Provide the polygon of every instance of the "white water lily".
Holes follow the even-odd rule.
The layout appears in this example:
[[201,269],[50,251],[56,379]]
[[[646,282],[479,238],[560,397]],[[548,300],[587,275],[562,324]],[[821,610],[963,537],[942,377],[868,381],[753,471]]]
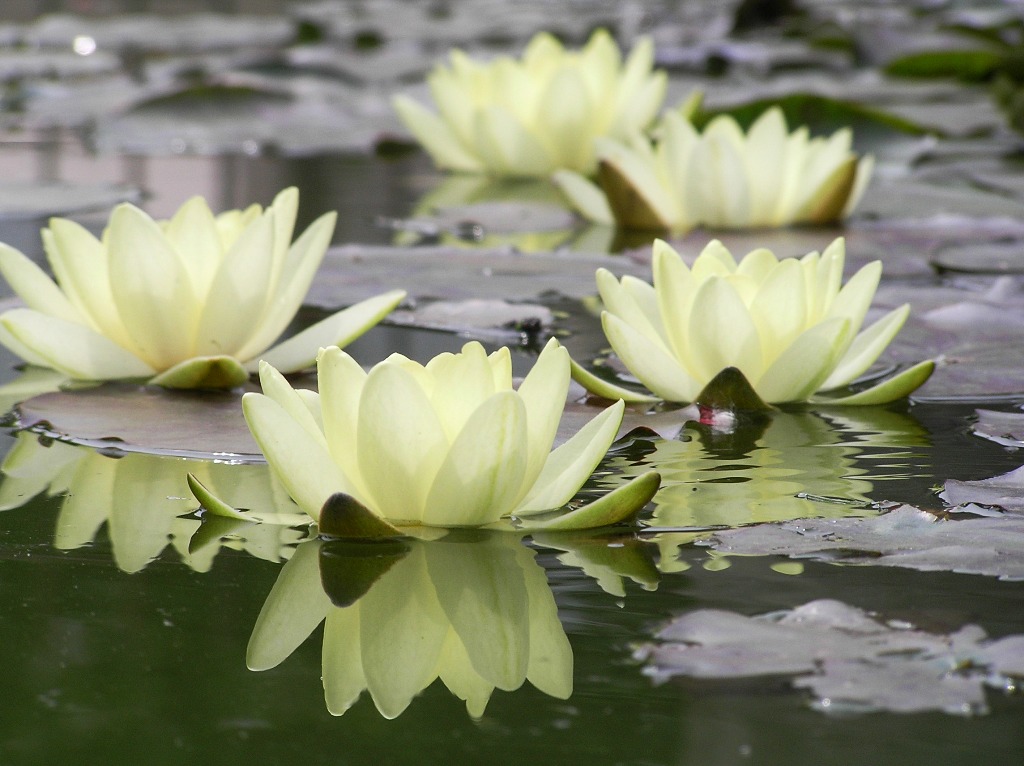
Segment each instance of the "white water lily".
[[435,113],[406,96],[398,96],[392,101],[399,117],[442,169],[506,176],[547,176],[560,167],[590,173],[595,166],[594,137],[624,138],[646,127],[657,114],[665,95],[666,77],[663,71],[652,72],[653,44],[649,39],[641,39],[624,63],[619,48],[606,30],[597,30],[581,51],[567,51],[551,34],[541,33],[532,38],[520,60],[504,56],[487,63],[477,62],[458,49],[450,54],[450,66],[438,65],[427,79],[439,113]]
[[718,116],[699,133],[683,115],[673,110],[663,117],[660,139],[653,143],[638,132],[626,141],[597,140],[599,187],[577,173],[562,171],[554,177],[575,208],[588,219],[605,224],[616,223],[627,228],[660,229],[683,232],[701,224],[721,228],[777,227],[798,224],[823,224],[847,217],[857,205],[870,177],[874,159],[870,155],[860,158],[851,150],[852,133],[845,128],[826,138],[810,138],[806,126],[789,133],[782,110],[774,106],[763,113],[745,134],[731,115]]
[[[297,504],[318,521],[327,499],[341,492],[390,525],[439,527],[482,526],[508,516],[523,517],[562,507],[573,497],[607,452],[621,421],[624,406],[620,401],[601,412],[564,444],[550,452],[567,395],[570,363],[566,350],[552,339],[518,389],[513,391],[510,354],[505,347],[488,356],[479,342],[467,343],[459,354],[443,353],[423,366],[396,353],[367,372],[337,347],[322,351],[318,361],[318,393],[294,390],[270,364],[261,365],[260,376],[264,394],[245,394],[242,405],[247,422],[267,460]],[[599,515],[612,503],[636,513],[657,489],[658,476],[647,474],[643,481],[626,485],[595,502],[550,521],[534,522],[533,526],[557,529]]]
[[[881,276],[881,263],[877,260],[863,267],[840,288],[845,257],[844,239],[838,238],[821,254],[814,251],[801,258],[778,258],[767,249],[752,250],[738,263],[717,239],[708,244],[689,269],[672,246],[658,239],[653,247],[653,286],[628,275],[620,281],[604,268],[597,272],[597,286],[605,306],[601,321],[610,345],[628,369],[659,398],[690,403],[724,368],[738,368],[762,400],[769,403],[804,401],[819,391],[843,387],[865,373],[901,328],[909,313],[909,304],[896,308],[865,329],[860,330]],[[933,362],[923,362],[865,392],[828,400],[835,404],[871,404],[900,398],[924,383],[934,367]],[[595,393],[637,401],[649,399],[605,382],[575,366],[574,377]]]
[[41,236],[56,283],[28,258],[8,245],[0,244],[0,272],[27,305],[0,314],[0,342],[30,364],[55,369],[75,379],[96,380],[143,378],[167,387],[230,387],[244,383],[263,358],[288,373],[313,365],[319,347],[348,343],[371,327],[400,302],[406,293],[394,290],[338,312],[268,350],[294,318],[329,245],[336,214],[323,214],[291,244],[298,203],[298,190],[290,188],[280,192],[265,211],[258,205],[214,215],[201,197],[190,198],[169,221],[156,221],[130,203],[115,207],[100,240],[74,221],[54,217]]

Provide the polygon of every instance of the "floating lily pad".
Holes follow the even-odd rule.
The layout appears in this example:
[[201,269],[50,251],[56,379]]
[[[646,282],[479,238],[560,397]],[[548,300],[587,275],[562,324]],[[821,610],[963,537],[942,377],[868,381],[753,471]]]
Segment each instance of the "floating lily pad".
[[546,307],[534,304],[515,304],[496,299],[470,299],[462,301],[438,301],[419,306],[412,310],[403,309],[390,313],[388,321],[394,324],[468,334],[478,338],[483,336],[496,340],[506,339],[514,341],[525,335],[533,336],[551,326],[554,320],[551,310]]
[[973,432],[977,435],[1008,447],[1024,447],[1024,413],[1018,412],[1010,413],[984,409],[980,409],[976,412],[978,419],[973,428]]
[[721,610],[697,610],[674,620],[656,634],[659,643],[645,644],[636,654],[647,663],[645,672],[660,682],[679,675],[713,680],[775,675],[789,677],[793,687],[808,690],[813,696],[812,707],[822,712],[842,714],[882,711],[906,713],[936,711],[959,715],[986,714],[985,686],[1005,687],[1024,672],[1024,635],[992,640],[978,626],[968,625],[949,635],[928,633],[901,622],[888,622],[836,600],[821,599],[793,609],[750,617]]
[[975,504],[997,506],[1007,511],[1024,514],[1024,466],[1002,475],[986,479],[974,481],[946,480],[944,490],[938,495],[950,505]]
[[34,220],[45,219],[51,216],[65,216],[77,213],[106,210],[123,201],[139,202],[142,193],[137,188],[120,185],[71,185],[64,183],[0,183],[0,221],[15,220]]
[[329,250],[317,279],[312,286],[306,302],[325,308],[349,304],[362,298],[394,287],[399,279],[412,298],[430,298],[446,300],[499,299],[515,302],[533,301],[546,292],[556,292],[567,297],[583,298],[596,292],[594,275],[598,267],[610,268],[617,273],[629,273],[649,279],[649,268],[624,258],[579,255],[559,253],[525,255],[511,250],[466,250],[449,247],[431,247],[413,248],[349,245]]
[[901,506],[883,515],[869,518],[805,519],[716,532],[708,543],[720,553],[742,555],[783,555],[853,564],[905,567],[925,571],[944,571],[991,576],[1004,580],[1024,580],[1024,518],[1003,516],[993,518],[943,519],[911,506]]

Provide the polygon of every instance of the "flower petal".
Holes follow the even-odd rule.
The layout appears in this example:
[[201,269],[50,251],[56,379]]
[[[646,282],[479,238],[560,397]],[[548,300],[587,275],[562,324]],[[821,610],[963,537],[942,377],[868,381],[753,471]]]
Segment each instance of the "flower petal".
[[266,303],[274,260],[274,220],[271,215],[265,214],[245,229],[229,250],[212,279],[208,294],[197,293],[203,303],[195,338],[195,354],[200,355],[234,355],[244,348],[246,342],[258,329],[258,320]]
[[[333,314],[268,350],[259,357],[285,373],[295,372],[312,366],[320,348],[331,346],[344,346],[351,342],[375,325],[404,299],[407,294],[402,290],[395,290],[368,299]],[[246,365],[247,369],[252,369],[258,365],[259,359],[252,359]]]
[[356,438],[359,404],[367,374],[354,359],[337,347],[330,347],[322,350],[318,358],[317,369],[318,386],[322,393],[321,404],[324,435],[332,458],[347,476],[366,494],[359,475],[356,453]]
[[615,219],[604,192],[595,184],[580,174],[569,170],[559,170],[554,174],[552,179],[567,199],[570,205],[581,215],[588,220],[598,224],[610,225],[614,223]]
[[150,217],[130,204],[123,204],[116,207],[110,218],[107,243],[112,297],[128,334],[138,347],[143,358],[156,369],[164,369],[193,356],[194,338],[198,315],[196,297],[191,285],[191,280],[181,260],[171,247],[160,228]]
[[773,362],[759,379],[751,381],[756,391],[766,403],[775,403],[805,400],[819,388],[837,361],[838,353],[846,343],[850,330],[849,319],[833,318],[814,326],[803,333]]
[[760,333],[743,299],[728,280],[718,277],[712,277],[698,286],[693,299],[688,325],[687,362],[695,378],[707,382],[725,367],[737,366],[751,381],[761,376],[765,364]]
[[888,313],[856,336],[835,368],[819,389],[826,390],[846,385],[865,372],[890,343],[903,326],[909,314],[910,308],[908,303]]
[[525,405],[527,437],[527,458],[522,491],[516,501],[532,486],[548,457],[565,403],[571,377],[568,351],[553,338],[545,346],[534,365],[518,388],[518,395]]
[[191,278],[193,291],[199,296],[208,296],[214,276],[223,261],[223,251],[215,218],[206,201],[200,196],[194,196],[184,203],[167,223],[164,233],[167,239],[178,254],[188,271]]
[[263,394],[269,397],[282,407],[288,415],[306,431],[309,436],[326,450],[327,442],[318,422],[304,400],[279,371],[267,362],[262,362],[259,366],[259,377]]
[[322,506],[333,493],[340,492],[360,497],[324,448],[308,431],[288,414],[282,406],[267,396],[248,392],[243,397],[243,413],[253,436],[271,467],[289,494],[302,510],[314,519],[318,519]]
[[307,294],[311,283],[329,246],[336,222],[336,214],[332,212],[321,216],[310,225],[289,249],[282,263],[277,263],[275,254],[274,275],[265,306],[260,313],[256,329],[249,339],[236,353],[240,359],[249,359],[264,351],[278,338],[295,316]]
[[485,170],[482,162],[462,146],[455,134],[437,115],[409,97],[397,94],[392,100],[393,107],[404,125],[431,156],[437,166],[442,169],[465,172],[481,172]]
[[392,523],[419,523],[423,516],[425,502],[438,470],[445,459],[449,446],[443,427],[426,393],[409,371],[397,364],[381,363],[371,370],[364,386],[359,406],[356,447],[360,475],[372,500],[366,504]]
[[27,361],[58,370],[74,378],[88,380],[106,380],[124,378],[150,377],[156,371],[143,361],[107,338],[80,324],[42,314],[30,309],[13,309],[0,316],[0,325],[19,343],[29,350],[35,358]]
[[689,402],[700,391],[700,385],[681,365],[677,359],[631,326],[614,315],[604,312],[602,316],[602,323],[606,336],[616,353],[629,370],[650,390],[667,401]]
[[589,139],[594,130],[594,108],[585,82],[578,69],[570,66],[563,66],[554,75],[540,94],[537,113],[543,116],[545,126],[540,138],[546,144],[555,166],[583,172],[591,172],[595,162],[593,141]]
[[527,414],[525,404],[515,392],[505,391],[494,395],[477,408],[453,442],[433,481],[422,512],[422,523],[435,526],[479,526],[493,522],[510,512],[521,495],[527,463]]
[[475,120],[475,135],[478,148],[487,171],[509,176],[537,177],[549,175],[556,167],[546,148],[518,120],[509,110],[501,106],[490,106],[477,112]]
[[624,403],[619,401],[605,409],[590,421],[565,443],[550,453],[542,471],[536,482],[522,502],[515,508],[514,515],[519,516],[560,508],[576,494],[605,456],[618,431],[624,410]]
[[17,250],[0,242],[0,273],[19,297],[25,302],[28,308],[53,316],[82,324],[87,321],[71,303],[61,290],[38,265]]

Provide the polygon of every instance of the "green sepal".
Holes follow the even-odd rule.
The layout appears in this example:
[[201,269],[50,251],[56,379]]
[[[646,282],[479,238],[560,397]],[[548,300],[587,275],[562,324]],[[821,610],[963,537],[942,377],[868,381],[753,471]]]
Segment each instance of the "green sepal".
[[850,395],[832,398],[825,396],[811,397],[810,402],[815,405],[864,406],[886,404],[905,397],[920,387],[929,379],[935,368],[935,362],[930,359],[915,365],[892,377],[869,388]]
[[592,529],[621,524],[635,524],[640,513],[646,505],[655,495],[660,487],[661,475],[655,471],[650,471],[639,476],[612,491],[595,501],[572,511],[546,520],[520,520],[520,528],[524,530],[565,531]]
[[735,367],[727,367],[715,375],[694,400],[694,404],[717,411],[739,412],[767,412],[776,409],[764,401],[755,391],[743,373]]
[[195,357],[179,363],[150,379],[148,384],[177,389],[226,389],[241,386],[249,381],[250,375],[238,360],[229,356],[211,356],[207,357]]
[[216,516],[253,523],[260,523],[259,519],[252,515],[236,509],[226,503],[215,495],[196,478],[192,473],[188,473],[186,477],[188,485],[194,496],[207,512]]
[[391,538],[404,536],[402,532],[375,514],[350,495],[338,492],[331,495],[324,504],[320,512],[319,531],[321,535],[344,540],[367,540]]
[[662,401],[657,397],[643,394],[608,382],[588,371],[570,357],[570,368],[572,378],[590,393],[602,398],[614,401],[620,399],[628,403],[652,403]]

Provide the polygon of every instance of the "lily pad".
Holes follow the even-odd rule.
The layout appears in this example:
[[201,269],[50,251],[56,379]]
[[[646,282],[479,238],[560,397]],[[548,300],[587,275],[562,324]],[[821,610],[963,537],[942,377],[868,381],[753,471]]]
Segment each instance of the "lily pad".
[[879,516],[869,518],[805,519],[716,532],[707,543],[720,553],[739,555],[785,555],[800,558],[811,558],[848,564],[904,567],[924,571],[942,571],[984,575],[1006,580],[1024,580],[1024,518],[1001,516],[994,518],[942,519],[916,507],[904,505]]
[[0,221],[45,219],[51,216],[66,216],[78,213],[108,210],[122,201],[138,202],[142,197],[140,189],[130,186],[105,184],[89,185],[73,185],[65,183],[8,183],[0,183]]
[[1024,447],[1024,413],[1018,412],[1009,413],[984,409],[979,409],[976,413],[978,419],[973,428],[975,434],[1005,446],[1012,447]]
[[976,504],[996,506],[1007,511],[1024,514],[1024,465],[1022,467],[996,477],[974,481],[947,480],[943,490],[939,496],[950,505]]
[[658,642],[641,646],[636,655],[647,663],[644,672],[661,682],[679,675],[713,680],[775,675],[787,677],[794,688],[807,690],[812,696],[811,706],[823,713],[845,714],[881,711],[907,713],[938,711],[962,716],[989,712],[984,687],[1002,688],[1020,678],[1024,661],[1024,635],[992,640],[977,626],[967,625],[948,635],[929,633],[902,622],[888,622],[836,600],[822,599],[788,610],[749,617],[721,610],[697,610],[674,620],[656,634]]

